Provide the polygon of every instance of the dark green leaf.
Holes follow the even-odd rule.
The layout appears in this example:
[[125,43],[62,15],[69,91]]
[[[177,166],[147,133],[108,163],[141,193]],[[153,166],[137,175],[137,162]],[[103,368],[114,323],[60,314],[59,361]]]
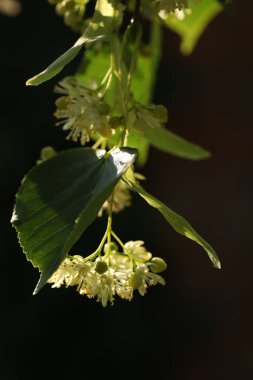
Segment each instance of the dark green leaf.
[[117,182],[125,171],[135,161],[136,151],[129,148],[116,149],[107,157],[102,150],[95,151],[90,148],[78,148],[60,153],[31,170],[24,179],[16,197],[16,202],[12,222],[18,233],[19,240],[25,254],[35,267],[38,267],[42,275],[35,291],[38,292],[45,284],[69,252],[71,248],[90,224],[94,221],[101,207],[112,191]]
[[146,200],[146,202],[159,211],[175,231],[184,236],[194,241],[204,248],[208,255],[214,266],[220,269],[221,265],[218,257],[211,245],[206,242],[193,228],[188,221],[178,214],[173,211],[160,201],[145,191],[137,181],[134,177],[133,172],[129,169],[123,177],[124,179],[131,188],[137,192],[138,192],[141,197]]

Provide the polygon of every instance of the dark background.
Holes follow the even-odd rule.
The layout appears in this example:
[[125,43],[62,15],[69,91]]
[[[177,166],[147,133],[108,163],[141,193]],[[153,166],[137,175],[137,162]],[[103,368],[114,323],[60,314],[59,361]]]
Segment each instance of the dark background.
[[[152,287],[144,298],[137,295],[132,303],[117,300],[114,306],[104,309],[93,300],[87,300],[70,289],[51,290],[49,286],[34,297],[32,291],[38,279],[38,273],[25,259],[17,242],[16,234],[9,222],[11,216],[15,193],[23,176],[37,159],[41,148],[46,145],[52,145],[59,149],[68,147],[61,129],[54,127],[52,87],[58,78],[37,88],[26,88],[24,84],[26,79],[37,73],[73,43],[76,37],[63,24],[45,0],[23,1],[23,13],[16,18],[0,17],[0,164],[1,176],[0,195],[1,256],[1,301],[0,378],[4,380],[83,379],[106,377],[114,379],[228,380],[253,378],[252,320],[252,185],[252,111],[253,60],[252,49],[253,25],[252,19],[253,5],[252,0],[234,1],[234,13],[222,13],[211,23],[191,57],[182,57],[179,52],[179,38],[167,30],[164,35],[164,51],[155,92],[155,102],[163,104],[169,108],[171,129],[212,151],[212,159],[200,162],[188,162],[152,150],[148,166],[142,171],[148,178],[146,187],[167,204],[190,220],[195,227],[216,249],[222,262],[222,271],[214,269],[202,249],[192,242],[174,233],[156,211],[148,207],[138,198],[134,199],[134,209],[130,209],[115,218],[119,233],[125,241],[132,239],[143,239],[153,255],[165,257],[168,263],[165,287]],[[102,233],[106,221],[102,220],[88,230],[79,246],[81,254],[95,247]],[[65,70],[61,76],[73,73],[78,60]]]

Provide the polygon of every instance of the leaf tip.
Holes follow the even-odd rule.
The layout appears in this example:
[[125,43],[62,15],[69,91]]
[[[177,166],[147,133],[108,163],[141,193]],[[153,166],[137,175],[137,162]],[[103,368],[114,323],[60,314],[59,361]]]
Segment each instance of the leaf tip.
[[203,159],[209,159],[212,155],[210,151],[206,150],[204,150],[203,155]]
[[33,82],[33,78],[31,78],[27,80],[25,84],[27,85],[25,86],[34,86]]
[[15,210],[14,211],[11,218],[10,223],[15,227],[20,225],[21,223],[21,221],[19,217],[16,213]]

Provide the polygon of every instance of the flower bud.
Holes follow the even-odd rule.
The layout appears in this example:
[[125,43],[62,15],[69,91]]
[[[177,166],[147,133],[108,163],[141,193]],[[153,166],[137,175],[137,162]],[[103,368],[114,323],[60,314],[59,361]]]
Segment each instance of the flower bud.
[[105,273],[108,269],[108,266],[106,262],[104,261],[98,261],[96,262],[95,271],[100,274],[101,274]]
[[62,3],[58,3],[56,6],[56,10],[57,14],[63,16],[65,12],[65,7]]
[[147,125],[144,119],[142,118],[137,118],[133,125],[133,128],[142,133],[144,133],[146,129],[146,125]]
[[68,104],[67,100],[67,96],[62,96],[58,98],[55,102],[56,107],[60,110],[66,109]]
[[129,283],[130,285],[133,289],[138,289],[141,285],[143,280],[141,275],[137,273],[136,274],[135,272],[130,275]]
[[152,272],[156,273],[160,273],[166,270],[167,266],[166,262],[161,258],[157,257],[153,257],[149,264],[152,271]]
[[157,105],[152,109],[152,113],[153,115],[158,121],[162,123],[166,123],[168,120],[168,112],[166,108],[164,106],[160,105]]
[[98,107],[99,113],[104,115],[108,115],[110,111],[110,107],[105,101],[101,101],[100,103],[99,101]]
[[109,246],[109,244],[105,244],[104,247],[104,253],[107,254],[109,250],[110,247],[110,252],[113,253],[117,253],[118,251],[118,247],[116,243],[115,242],[111,242]]
[[122,124],[122,119],[119,117],[111,117],[110,122],[110,124],[111,128],[115,129],[122,126],[123,122]]
[[65,10],[68,11],[74,10],[74,9],[76,5],[75,6],[75,1],[71,0],[65,0],[64,3]]
[[113,131],[110,127],[108,123],[108,125],[104,124],[100,127],[99,131],[100,135],[104,138],[106,139],[110,139],[113,135]]
[[41,159],[42,160],[44,161],[52,157],[56,154],[56,152],[54,148],[50,146],[45,146],[47,147],[42,148],[40,155]]
[[66,11],[64,14],[64,20],[66,25],[73,28],[77,28],[76,27],[79,21],[78,15],[75,13],[71,11]]

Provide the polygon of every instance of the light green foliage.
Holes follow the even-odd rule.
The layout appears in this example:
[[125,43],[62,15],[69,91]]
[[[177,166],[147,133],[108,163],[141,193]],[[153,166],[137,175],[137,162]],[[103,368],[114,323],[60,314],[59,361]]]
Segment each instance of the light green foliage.
[[[189,142],[167,129],[168,111],[163,105],[153,103],[152,98],[162,47],[162,26],[168,26],[182,37],[182,53],[190,53],[207,24],[221,9],[221,5],[214,0],[187,1],[183,0],[148,0],[125,2],[117,0],[97,0],[94,4],[94,16],[88,20],[85,11],[88,0],[48,0],[56,7],[56,11],[64,17],[65,23],[81,34],[74,45],[42,72],[29,80],[28,85],[36,86],[54,77],[78,54],[84,45],[86,49],[80,67],[75,75],[61,79],[54,89],[59,95],[56,101],[56,124],[68,133],[67,138],[83,145],[94,144],[87,148],[76,148],[58,154],[52,147],[45,147],[37,164],[25,177],[17,194],[12,222],[17,231],[20,243],[27,258],[42,273],[35,294],[48,282],[54,287],[74,286],[81,295],[96,299],[104,306],[114,302],[115,296],[131,301],[135,290],[142,295],[146,294],[148,286],[166,283],[160,273],[166,270],[167,265],[163,258],[154,256],[145,248],[142,240],[123,242],[114,231],[113,214],[120,212],[131,205],[131,190],[139,193],[147,203],[158,210],[175,231],[194,241],[204,248],[215,267],[220,268],[220,262],[214,250],[191,226],[186,220],[144,190],[137,180],[145,178],[134,171],[134,165],[143,166],[147,160],[150,145],[164,152],[184,159],[197,160],[208,158],[210,153],[199,146]],[[84,257],[80,255],[70,256],[70,250],[91,223],[101,216],[107,217],[106,231],[97,249]],[[150,34],[145,31],[148,24]]]
[[145,123],[145,129],[142,133],[140,130],[139,134],[144,137],[149,141],[151,145],[164,152],[174,155],[174,156],[191,160],[196,160],[205,159],[210,157],[210,153],[201,147],[197,145],[191,143],[179,136],[169,130],[162,127],[158,128],[153,128],[151,124]]
[[162,18],[167,26],[174,31],[180,35],[181,39],[181,44],[180,48],[182,53],[187,55],[191,53],[197,43],[203,32],[211,21],[215,18],[216,15],[220,13],[222,9],[222,5],[216,0],[190,0],[188,9],[178,12],[174,14],[163,15]]
[[102,39],[109,39],[113,30],[118,28],[122,20],[122,14],[124,7],[115,0],[98,0],[97,3],[93,19],[92,20],[83,34],[76,42],[73,47],[68,50],[42,72],[34,77],[28,80],[26,84],[30,86],[35,86],[39,85],[48,80],[52,78],[56,75],[70,62],[75,58],[85,43],[87,45]]
[[194,241],[203,247],[206,251],[210,259],[213,263],[215,267],[220,268],[221,266],[220,262],[214,250],[192,227],[187,220],[167,207],[167,206],[144,190],[142,186],[135,180],[130,169],[124,176],[124,178],[127,183],[134,190],[139,193],[140,196],[145,199],[147,203],[158,210],[172,227],[175,231]]

